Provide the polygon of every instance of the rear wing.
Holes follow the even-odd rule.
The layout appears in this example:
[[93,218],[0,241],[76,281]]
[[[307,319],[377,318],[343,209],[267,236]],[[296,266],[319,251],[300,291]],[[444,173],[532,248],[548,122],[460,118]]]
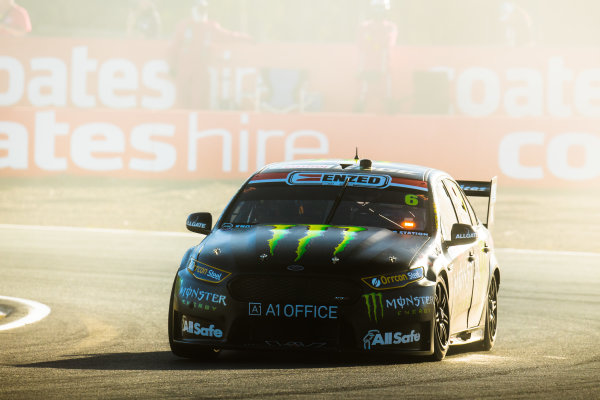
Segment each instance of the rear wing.
[[496,200],[497,181],[497,177],[493,177],[490,181],[479,181],[457,180],[457,182],[462,189],[466,196],[473,197],[484,197],[488,199],[487,212],[487,218],[484,224],[489,230],[493,226],[494,220],[494,212]]

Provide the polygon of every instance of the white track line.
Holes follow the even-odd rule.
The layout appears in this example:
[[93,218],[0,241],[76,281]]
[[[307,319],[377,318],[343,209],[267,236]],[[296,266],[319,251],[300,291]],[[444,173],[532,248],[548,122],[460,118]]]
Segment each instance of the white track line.
[[579,256],[600,257],[600,253],[588,252],[565,251],[547,250],[524,249],[510,248],[498,248],[497,251],[510,253],[525,254],[551,255],[564,256]]
[[47,316],[51,311],[50,307],[40,303],[30,300],[11,297],[4,296],[0,296],[0,301],[5,300],[22,304],[26,306],[28,310],[28,314],[25,316],[15,321],[5,324],[0,324],[0,331],[12,329],[20,327],[37,322],[41,320]]
[[34,230],[45,231],[85,232],[98,233],[125,234],[136,234],[160,236],[181,237],[199,237],[199,234],[183,232],[152,231],[120,229],[100,228],[77,227],[57,226],[22,225],[10,224],[0,224],[0,229]]
[[[158,236],[173,237],[202,237],[198,234],[182,232],[154,231],[120,229],[100,228],[76,227],[56,226],[23,225],[11,224],[0,224],[0,229],[34,230],[47,231],[82,232],[121,234],[134,234]],[[553,250],[519,249],[515,248],[497,248],[498,251],[512,253],[548,255],[565,256],[583,256],[600,257],[600,253],[590,252],[559,251]]]

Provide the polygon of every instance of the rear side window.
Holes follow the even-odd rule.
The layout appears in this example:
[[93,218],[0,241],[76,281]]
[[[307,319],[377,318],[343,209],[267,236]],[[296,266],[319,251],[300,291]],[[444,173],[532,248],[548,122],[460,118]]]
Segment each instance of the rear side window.
[[451,231],[452,225],[458,222],[455,210],[446,189],[442,183],[438,182],[436,186],[437,190],[437,200],[436,207],[439,219],[440,227],[442,234],[443,238],[447,240],[451,239]]
[[464,224],[473,225],[473,221],[471,219],[468,208],[467,203],[463,196],[461,191],[457,184],[445,178],[444,183],[446,187],[452,201],[459,222]]

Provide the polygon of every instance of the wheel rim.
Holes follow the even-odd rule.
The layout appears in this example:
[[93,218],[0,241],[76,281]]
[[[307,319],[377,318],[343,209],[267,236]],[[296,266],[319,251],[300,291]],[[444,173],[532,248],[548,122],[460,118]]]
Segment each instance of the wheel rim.
[[436,316],[436,324],[435,326],[438,345],[443,349],[447,347],[449,338],[449,322],[448,299],[446,291],[442,284],[438,283],[435,294]]
[[496,334],[497,324],[497,287],[495,277],[492,280],[489,292],[488,299],[488,318],[490,337],[494,338]]

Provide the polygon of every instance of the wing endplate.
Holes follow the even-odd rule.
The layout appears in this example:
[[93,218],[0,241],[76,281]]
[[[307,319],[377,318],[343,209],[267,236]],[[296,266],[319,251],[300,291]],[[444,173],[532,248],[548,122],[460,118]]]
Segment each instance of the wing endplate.
[[494,213],[496,200],[497,182],[497,177],[493,177],[490,181],[459,180],[457,182],[465,194],[466,196],[475,197],[484,197],[488,198],[487,221],[483,224],[490,230],[494,221]]

